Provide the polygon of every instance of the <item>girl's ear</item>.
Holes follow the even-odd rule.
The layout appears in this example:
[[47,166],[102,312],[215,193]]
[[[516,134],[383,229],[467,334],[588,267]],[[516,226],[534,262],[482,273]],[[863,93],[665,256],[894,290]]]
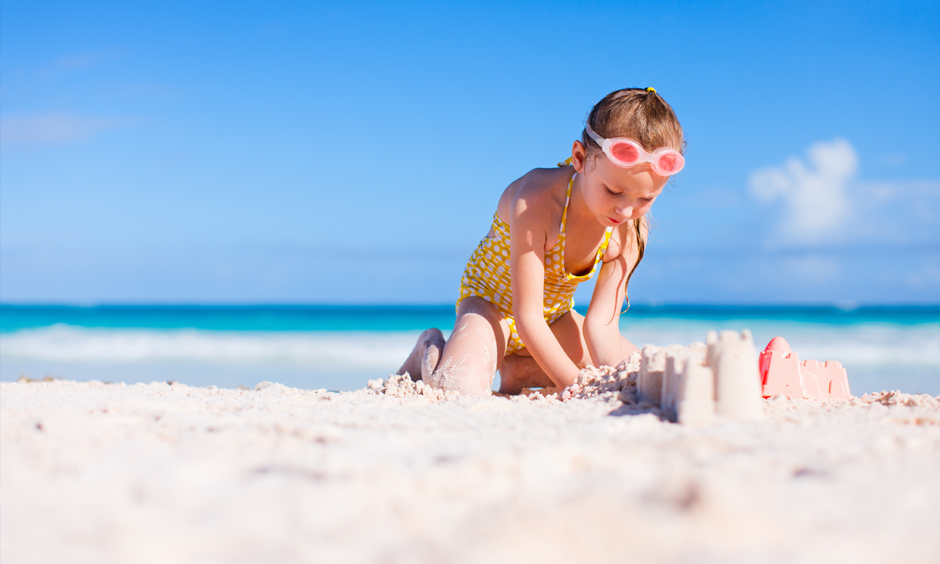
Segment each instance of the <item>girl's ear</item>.
[[576,172],[582,173],[584,167],[586,155],[586,150],[581,142],[576,140],[573,144],[572,150],[571,161],[572,166],[574,167]]

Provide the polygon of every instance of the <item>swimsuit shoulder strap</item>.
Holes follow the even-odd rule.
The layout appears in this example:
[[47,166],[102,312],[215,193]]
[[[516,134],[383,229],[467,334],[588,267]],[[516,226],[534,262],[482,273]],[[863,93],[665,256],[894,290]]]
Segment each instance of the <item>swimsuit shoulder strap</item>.
[[566,198],[559,230],[560,235],[566,233],[566,219],[568,207],[570,201],[571,191],[572,191],[574,175],[572,175],[567,188],[566,194]]
[[[561,222],[559,230],[560,236],[566,233],[566,224],[567,212],[574,180],[574,173],[569,181],[566,193],[566,198]],[[613,230],[613,227],[607,227],[605,231],[604,241],[598,250],[595,260],[595,262],[604,256],[609,245]],[[570,157],[564,161],[557,163],[557,166],[562,167],[571,165],[572,160]]]
[[595,260],[601,259],[606,253],[607,248],[608,248],[613,231],[613,227],[607,227],[606,230],[603,243],[599,249]]

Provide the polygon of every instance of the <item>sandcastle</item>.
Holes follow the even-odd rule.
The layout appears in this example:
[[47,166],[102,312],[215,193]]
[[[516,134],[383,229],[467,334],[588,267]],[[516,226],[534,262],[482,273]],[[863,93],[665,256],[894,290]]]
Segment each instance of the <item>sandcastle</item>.
[[850,398],[849,385],[845,368],[838,361],[827,361],[805,360],[801,365],[798,355],[791,351],[789,344],[781,337],[774,337],[760,356],[759,368],[761,379],[763,397],[783,395],[793,398],[840,399],[846,400]]
[[638,400],[659,406],[667,417],[682,424],[702,424],[719,418],[730,420],[759,420],[763,419],[761,385],[756,352],[750,331],[746,330],[740,333],[734,331],[708,332],[705,347],[700,344],[686,348],[675,346],[665,348],[646,346],[641,350],[641,362],[637,382]]

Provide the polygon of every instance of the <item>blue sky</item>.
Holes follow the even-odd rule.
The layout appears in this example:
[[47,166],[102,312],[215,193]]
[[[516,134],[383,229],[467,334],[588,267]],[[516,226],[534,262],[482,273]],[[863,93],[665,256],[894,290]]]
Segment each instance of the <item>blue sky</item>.
[[653,208],[654,228],[647,255],[629,288],[636,302],[759,303],[940,303],[940,6],[936,2],[776,3],[378,3],[84,2],[2,1],[0,25],[0,300],[5,302],[446,303],[454,300],[464,262],[486,231],[501,189],[533,167],[550,166],[567,155],[590,106],[612,89],[652,85],[672,104],[687,131],[687,166]]

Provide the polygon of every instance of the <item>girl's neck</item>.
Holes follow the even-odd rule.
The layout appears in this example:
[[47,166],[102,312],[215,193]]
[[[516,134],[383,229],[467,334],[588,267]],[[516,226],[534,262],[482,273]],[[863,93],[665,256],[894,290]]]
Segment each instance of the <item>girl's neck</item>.
[[603,228],[603,224],[600,224],[588,208],[584,201],[582,187],[583,175],[579,173],[575,173],[567,214],[567,224],[571,225],[573,220],[582,230],[586,226],[590,229],[595,226]]

